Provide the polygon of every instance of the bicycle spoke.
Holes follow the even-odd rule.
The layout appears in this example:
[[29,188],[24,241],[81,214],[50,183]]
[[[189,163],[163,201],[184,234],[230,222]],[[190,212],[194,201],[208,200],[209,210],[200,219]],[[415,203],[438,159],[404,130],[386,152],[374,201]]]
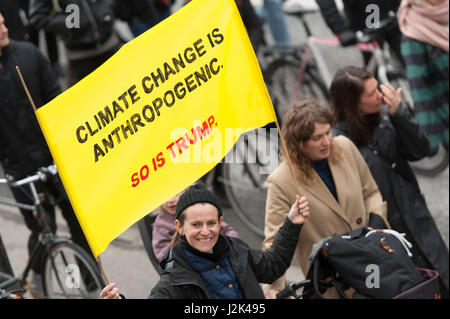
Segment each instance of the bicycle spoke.
[[[266,129],[257,130],[255,136],[241,137],[236,146],[233,159],[237,160],[236,162],[230,161],[226,161],[222,171],[222,176],[218,177],[218,181],[224,185],[225,192],[233,208],[233,212],[236,214],[246,227],[260,237],[264,237],[264,221],[265,205],[267,193],[267,178],[271,171],[278,166],[278,138],[277,134],[267,132]],[[277,161],[273,164],[273,156]]]
[[[95,264],[89,259],[89,255],[76,245],[70,242],[64,242],[51,248],[52,255],[49,255],[44,267],[44,285],[46,293],[49,298],[81,298],[98,297],[103,283],[101,276],[95,269]],[[67,274],[66,278],[62,278],[62,274]]]
[[62,283],[61,278],[60,278],[58,269],[57,269],[54,257],[50,251],[49,254],[51,262],[52,267],[54,271],[53,273],[56,277],[56,279],[60,288],[63,292],[64,295],[67,296],[67,294],[65,290],[64,286]]
[[266,72],[266,76],[268,84],[268,89],[277,114],[281,120],[289,106],[298,98],[312,98],[323,103],[328,101],[328,94],[325,87],[321,82],[319,74],[313,65],[306,61],[300,59],[295,61],[286,59],[280,59],[275,61],[269,66]]

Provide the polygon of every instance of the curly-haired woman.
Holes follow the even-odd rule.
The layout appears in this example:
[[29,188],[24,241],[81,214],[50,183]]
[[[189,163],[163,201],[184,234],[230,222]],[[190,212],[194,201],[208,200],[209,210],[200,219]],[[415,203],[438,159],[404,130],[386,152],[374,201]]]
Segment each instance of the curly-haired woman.
[[[288,110],[283,119],[282,136],[284,137],[299,188],[297,188],[287,160],[283,159],[279,166],[268,178],[268,192],[266,206],[265,235],[264,248],[268,249],[272,244],[279,228],[290,211],[290,207],[297,194],[307,197],[311,214],[309,222],[305,223],[300,233],[295,255],[303,273],[306,274],[309,268],[308,260],[313,244],[336,233],[341,234],[365,226],[376,228],[389,228],[386,218],[386,206],[367,165],[355,145],[345,136],[333,137],[332,132],[334,117],[330,110],[313,100],[298,100]],[[270,286],[265,288],[266,298],[273,298],[278,291],[284,288],[284,276]],[[337,297],[336,291],[328,290],[326,297]]]

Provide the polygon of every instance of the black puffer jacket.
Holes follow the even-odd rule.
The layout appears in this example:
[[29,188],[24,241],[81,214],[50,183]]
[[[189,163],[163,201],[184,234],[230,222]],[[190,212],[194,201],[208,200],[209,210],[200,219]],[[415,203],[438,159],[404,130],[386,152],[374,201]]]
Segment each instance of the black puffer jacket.
[[[441,293],[448,298],[448,285],[449,281],[448,264],[449,252],[429,211],[414,174],[407,161],[418,160],[426,156],[429,150],[428,141],[416,122],[405,107],[400,106],[395,115],[388,115],[384,106],[382,121],[375,127],[371,129],[371,135],[372,143],[367,146],[357,146],[368,165],[373,176],[388,207],[388,220],[392,228],[401,233],[406,233],[406,238],[413,243],[413,259],[416,265],[427,268],[433,268],[439,272],[441,279]],[[339,122],[335,129],[335,135],[344,135],[350,138],[344,122]]]
[[[107,0],[31,0],[29,10],[29,16],[30,22],[35,28],[40,29],[42,28],[55,34],[60,35],[63,39],[67,48],[73,50],[83,50],[92,49],[100,46],[110,38],[113,32],[114,15],[113,8],[113,1]],[[73,8],[79,8],[79,28],[68,28],[65,21],[74,22],[76,12]]]
[[[264,295],[259,283],[271,283],[278,278],[286,271],[290,264],[294,253],[301,227],[301,225],[294,224],[288,218],[280,229],[270,250],[264,251],[250,248],[241,240],[237,238],[226,237],[231,247],[229,260],[240,288],[244,294],[246,299],[263,299]],[[160,280],[152,290],[149,298],[156,299],[206,299],[210,298],[208,291],[199,274],[189,264],[184,255],[182,245],[177,245],[170,250],[161,263],[161,265],[164,270]]]
[[10,45],[2,49],[2,54],[0,58],[0,160],[5,172],[16,177],[21,177],[33,172],[42,166],[50,165],[53,161],[35,115],[16,71],[15,67],[19,66],[37,108],[42,106],[57,96],[61,91],[55,74],[52,69],[50,64],[36,47],[28,42],[11,41]]

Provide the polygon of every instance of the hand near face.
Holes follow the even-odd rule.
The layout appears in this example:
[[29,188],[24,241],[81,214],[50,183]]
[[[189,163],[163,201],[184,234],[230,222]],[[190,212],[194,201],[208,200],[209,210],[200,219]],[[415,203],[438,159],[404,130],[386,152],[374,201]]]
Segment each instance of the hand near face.
[[398,107],[400,104],[402,99],[401,97],[402,89],[400,88],[396,90],[389,84],[383,85],[383,83],[380,87],[383,93],[383,99],[385,103],[387,106],[387,110],[389,114],[393,114],[397,111]]
[[288,217],[293,223],[298,224],[302,224],[309,219],[309,215],[310,213],[309,208],[309,204],[306,197],[300,197],[298,194],[295,202],[292,206],[290,211]]

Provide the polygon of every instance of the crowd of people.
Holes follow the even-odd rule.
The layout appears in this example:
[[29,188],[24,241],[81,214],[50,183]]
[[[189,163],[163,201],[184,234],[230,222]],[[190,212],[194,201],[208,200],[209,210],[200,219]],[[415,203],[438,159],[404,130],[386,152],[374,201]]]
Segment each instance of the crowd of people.
[[[295,101],[284,115],[281,133],[287,148],[281,152],[281,164],[269,177],[265,217],[265,237],[262,249],[251,248],[241,240],[235,229],[223,220],[221,194],[215,194],[198,182],[161,205],[154,225],[152,247],[164,273],[150,294],[151,298],[273,298],[286,284],[285,273],[294,255],[305,275],[310,267],[308,260],[313,244],[335,233],[341,234],[362,227],[394,229],[404,234],[413,245],[413,260],[416,266],[438,270],[440,277],[440,290],[443,297],[448,299],[448,250],[430,213],[415,176],[408,163],[432,155],[440,144],[448,151],[448,62],[449,0],[356,1],[344,0],[345,19],[338,11],[333,0],[316,0],[326,23],[344,45],[355,44],[356,38],[354,32],[363,28],[366,5],[375,4],[380,7],[382,16],[391,11],[397,12],[399,27],[388,31],[379,41],[388,43],[405,67],[414,100],[415,116],[409,112],[402,101],[402,92],[388,84],[379,85],[375,76],[363,68],[348,65],[336,72],[329,89],[330,105],[321,105],[318,101],[302,99]],[[55,37],[62,39],[68,62],[66,74],[70,86],[78,82],[109,58],[125,43],[114,27],[117,18],[127,22],[133,35],[137,36],[171,15],[172,0],[117,0],[113,1],[53,0],[0,1],[0,162],[4,172],[19,179],[54,162],[15,71],[15,66],[20,65],[36,105],[44,105],[62,92],[58,77],[61,73]],[[267,23],[276,45],[288,47],[293,45],[282,10],[282,0],[264,0],[262,8],[254,8],[250,0],[235,0],[255,51],[265,42],[263,24]],[[39,190],[59,199],[58,204],[68,224],[73,241],[90,252],[89,247],[59,179],[38,184]],[[86,14],[80,14],[80,28],[68,29],[65,24],[68,12],[64,9],[72,3],[82,7]],[[33,249],[41,228],[29,213],[21,211],[30,233],[28,244],[29,253]],[[101,298],[125,298],[113,282],[102,290]],[[45,31],[48,60],[38,47],[38,30]],[[23,203],[31,202],[26,193],[12,188],[14,199]],[[51,214],[53,232],[56,228],[53,203],[46,206]],[[41,269],[35,267],[33,281],[39,284]],[[40,288],[37,284],[32,294],[38,297]],[[331,288],[326,295],[330,297],[338,297]]]

